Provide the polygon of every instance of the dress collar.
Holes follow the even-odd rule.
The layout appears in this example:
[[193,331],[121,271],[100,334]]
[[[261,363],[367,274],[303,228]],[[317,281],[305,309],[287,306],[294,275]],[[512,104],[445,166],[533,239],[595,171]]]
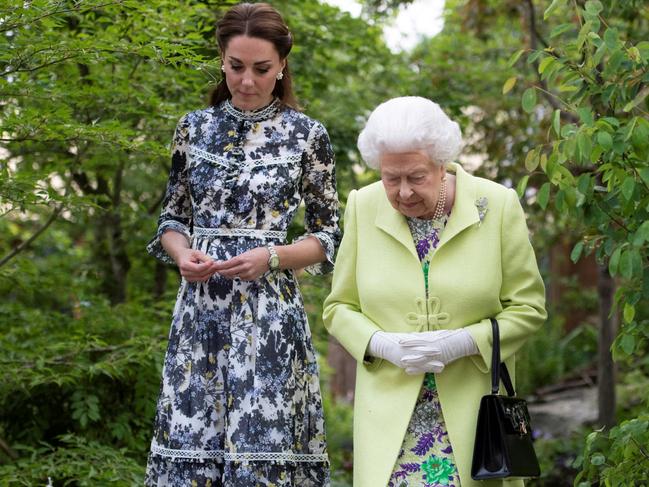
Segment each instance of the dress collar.
[[257,122],[269,119],[276,115],[279,111],[281,107],[281,102],[278,98],[274,98],[271,103],[262,108],[250,111],[244,111],[237,108],[232,104],[230,99],[226,100],[223,104],[224,111],[238,120],[254,122]]

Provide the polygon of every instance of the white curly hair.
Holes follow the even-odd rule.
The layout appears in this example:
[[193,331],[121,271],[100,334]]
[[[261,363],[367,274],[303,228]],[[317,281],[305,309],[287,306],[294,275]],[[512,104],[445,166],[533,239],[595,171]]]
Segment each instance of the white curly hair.
[[462,135],[458,124],[450,119],[437,104],[426,98],[415,96],[406,96],[391,99],[381,104],[374,109],[358,138],[357,145],[363,159],[368,166],[375,169],[380,169],[380,158],[382,154],[421,151],[425,152],[435,164],[444,166],[455,159],[462,149]]

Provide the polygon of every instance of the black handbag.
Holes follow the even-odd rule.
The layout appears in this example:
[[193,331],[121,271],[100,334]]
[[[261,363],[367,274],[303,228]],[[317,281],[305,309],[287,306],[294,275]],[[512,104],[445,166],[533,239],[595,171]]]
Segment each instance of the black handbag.
[[[532,444],[532,430],[526,401],[515,396],[510,376],[505,364],[500,362],[500,345],[498,323],[492,318],[493,339],[491,376],[492,380],[491,394],[482,397],[478,415],[471,473],[472,479],[477,480],[523,477],[540,477],[540,467]],[[508,395],[499,395],[499,383],[501,379]]]

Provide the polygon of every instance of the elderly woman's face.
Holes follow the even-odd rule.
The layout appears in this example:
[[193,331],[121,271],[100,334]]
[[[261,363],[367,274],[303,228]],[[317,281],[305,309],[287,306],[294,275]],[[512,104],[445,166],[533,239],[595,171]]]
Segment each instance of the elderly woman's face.
[[380,159],[381,178],[388,198],[393,207],[407,217],[426,218],[432,218],[438,201],[442,180],[445,175],[445,168],[432,162],[428,156],[422,152],[393,153],[383,154]]

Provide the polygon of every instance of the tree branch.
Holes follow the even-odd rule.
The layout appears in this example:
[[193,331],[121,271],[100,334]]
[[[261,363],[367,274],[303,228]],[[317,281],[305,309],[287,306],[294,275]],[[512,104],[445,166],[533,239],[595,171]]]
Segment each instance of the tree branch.
[[3,258],[0,261],[0,268],[17,255],[24,250],[40,236],[57,218],[63,209],[63,204],[59,204],[55,209],[51,216],[48,219],[31,237],[19,245],[13,250]]
[[[546,49],[549,45],[548,44],[539,33],[536,24],[536,18],[534,6],[532,0],[526,0],[525,3],[526,7],[521,8],[527,10],[527,22],[529,30],[530,40],[530,46],[531,50],[537,50],[537,41],[541,43]],[[542,78],[538,70],[539,64],[536,60],[533,64],[535,74],[536,74],[539,84],[542,89],[539,90],[548,103],[556,110],[561,110],[561,106],[556,99],[556,97],[550,93],[546,83]],[[575,123],[578,121],[578,117],[572,113],[563,111],[561,113],[564,118],[571,123]]]
[[11,459],[15,461],[19,458],[19,456],[8,444],[3,438],[0,438],[0,450],[1,450]]

